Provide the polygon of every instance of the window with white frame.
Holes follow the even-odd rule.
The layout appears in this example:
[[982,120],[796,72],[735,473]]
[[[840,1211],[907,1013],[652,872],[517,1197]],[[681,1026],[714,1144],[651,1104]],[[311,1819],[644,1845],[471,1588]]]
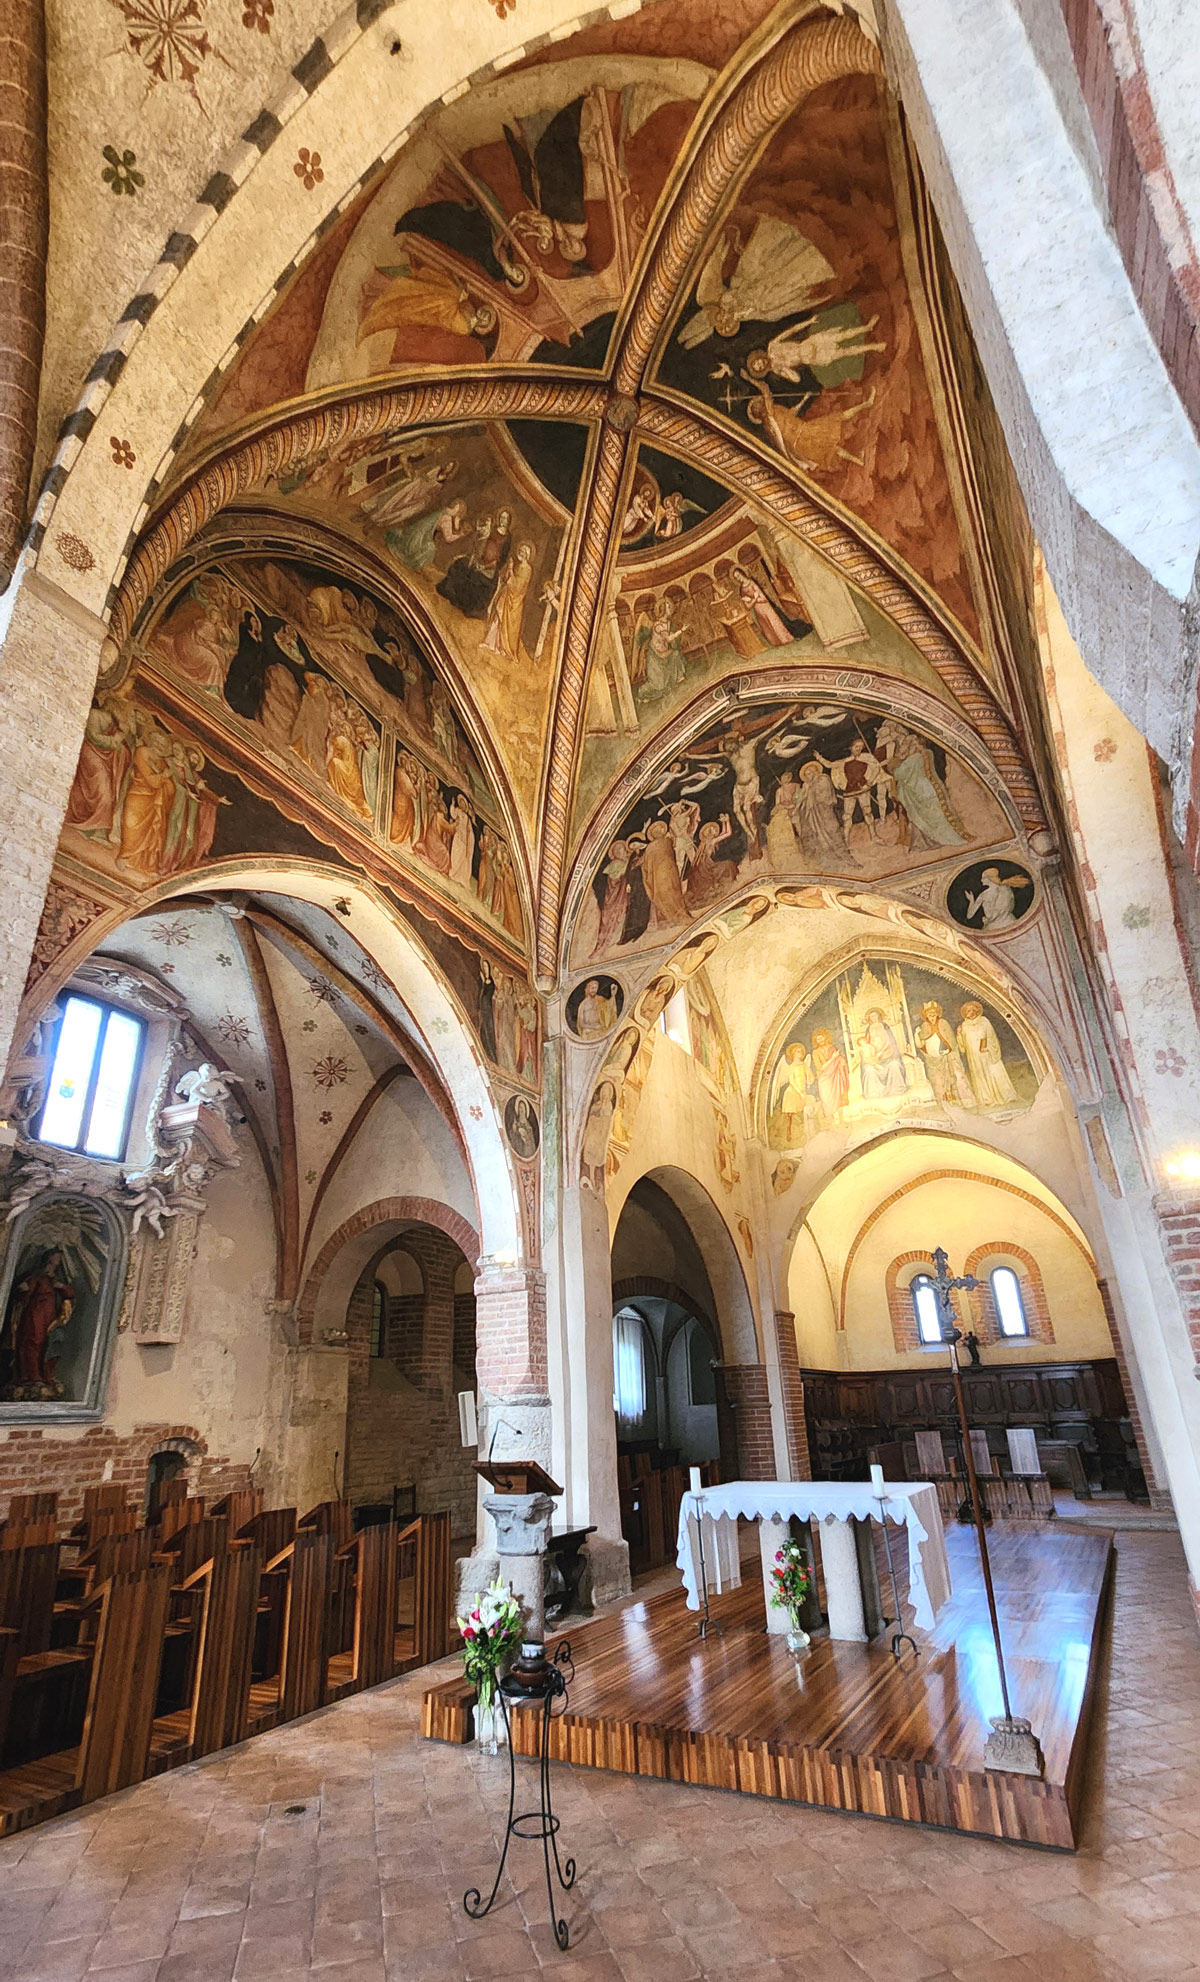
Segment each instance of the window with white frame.
[[633,1427],[645,1417],[647,1394],[644,1326],[637,1312],[627,1311],[616,1314],[613,1324],[614,1408],[620,1424]]
[[1029,1329],[1019,1278],[1014,1269],[1006,1264],[992,1269],[988,1279],[1001,1336],[1007,1338],[1028,1337]]
[[125,1155],[130,1115],[146,1034],[145,1022],[131,1013],[73,991],[65,996],[54,1040],[52,1067],[46,1095],[34,1132],[37,1140],[94,1157],[118,1160]]
[[940,1345],[943,1339],[939,1306],[937,1296],[929,1276],[921,1274],[914,1277],[909,1286],[909,1292],[916,1320],[919,1340],[923,1346]]

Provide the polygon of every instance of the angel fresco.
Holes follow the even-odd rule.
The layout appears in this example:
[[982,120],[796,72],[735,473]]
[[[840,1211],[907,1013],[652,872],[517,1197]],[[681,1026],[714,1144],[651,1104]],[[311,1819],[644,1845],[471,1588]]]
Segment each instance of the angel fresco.
[[914,859],[1004,831],[1003,815],[980,784],[944,750],[896,719],[838,704],[769,703],[740,710],[699,735],[658,773],[620,825],[598,870],[578,925],[573,956],[580,965],[635,943],[658,942],[708,911],[741,883],[771,874],[814,873],[878,876],[911,865]]

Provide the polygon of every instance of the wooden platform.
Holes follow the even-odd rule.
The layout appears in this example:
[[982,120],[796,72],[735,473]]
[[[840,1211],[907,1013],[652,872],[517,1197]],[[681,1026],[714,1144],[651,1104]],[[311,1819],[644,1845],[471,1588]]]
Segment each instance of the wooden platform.
[[[1088,1727],[1113,1557],[1110,1535],[996,1525],[990,1543],[1014,1711],[1031,1719],[1047,1760],[1044,1780],[983,1771],[988,1718],[1002,1709],[974,1537],[958,1528],[946,1536],[955,1591],[915,1659],[893,1660],[886,1638],[864,1648],[815,1636],[810,1651],[796,1662],[780,1639],[767,1636],[761,1583],[749,1564],[750,1580],[712,1605],[726,1635],[702,1641],[680,1590],[639,1602],[569,1632],[576,1670],[567,1712],[552,1728],[553,1755],[576,1764],[722,1788],[1067,1850],[1075,1848],[1085,1772]],[[426,1693],[422,1730],[433,1739],[470,1739],[472,1694],[462,1682],[450,1682]],[[517,1752],[536,1752],[537,1716],[522,1710],[514,1717]]]

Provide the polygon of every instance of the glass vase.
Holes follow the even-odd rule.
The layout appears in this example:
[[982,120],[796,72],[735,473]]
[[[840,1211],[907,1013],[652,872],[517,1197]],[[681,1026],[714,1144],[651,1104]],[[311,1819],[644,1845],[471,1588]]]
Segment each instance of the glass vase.
[[789,1608],[787,1613],[788,1619],[788,1627],[786,1635],[786,1644],[790,1653],[797,1654],[807,1648],[810,1643],[809,1634],[802,1628],[799,1610]]
[[503,1707],[497,1694],[495,1674],[480,1677],[476,1685],[475,1728],[476,1743],[480,1753],[493,1756],[507,1743],[507,1730]]

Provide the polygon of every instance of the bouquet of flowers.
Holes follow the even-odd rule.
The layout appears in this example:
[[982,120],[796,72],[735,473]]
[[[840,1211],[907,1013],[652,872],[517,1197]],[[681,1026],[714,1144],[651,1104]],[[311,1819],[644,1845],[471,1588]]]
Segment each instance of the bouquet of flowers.
[[522,1640],[523,1622],[521,1608],[514,1594],[499,1577],[487,1589],[467,1617],[456,1618],[463,1640],[463,1658],[466,1677],[476,1689],[478,1705],[485,1710],[492,1708],[499,1672],[518,1648]]
[[811,1590],[812,1575],[803,1546],[797,1539],[788,1539],[777,1552],[774,1565],[770,1573],[772,1588],[770,1601],[774,1607],[786,1609],[791,1620],[798,1628],[800,1612]]

